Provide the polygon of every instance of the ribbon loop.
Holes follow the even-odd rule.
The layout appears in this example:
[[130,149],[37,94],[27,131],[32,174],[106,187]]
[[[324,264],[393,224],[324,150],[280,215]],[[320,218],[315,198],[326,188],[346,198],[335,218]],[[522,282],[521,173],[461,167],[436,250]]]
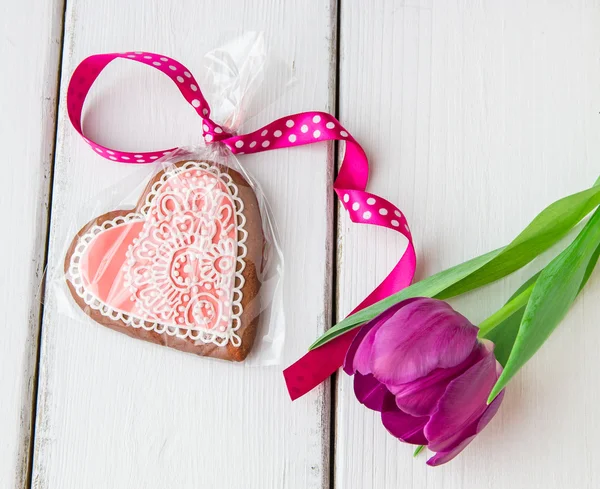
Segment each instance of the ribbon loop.
[[[355,312],[396,292],[411,284],[416,268],[416,256],[409,227],[404,214],[393,204],[380,196],[365,191],[368,179],[369,166],[366,154],[359,144],[334,116],[324,112],[313,111],[294,114],[274,121],[251,133],[243,135],[232,134],[210,119],[210,108],[191,72],[183,65],[170,57],[153,53],[136,51],[132,52],[93,55],[83,60],[73,73],[67,92],[67,108],[69,117],[75,129],[100,156],[123,163],[149,163],[171,153],[175,148],[150,152],[125,152],[105,147],[85,137],[81,122],[84,101],[95,79],[110,62],[118,58],[140,62],[158,70],[169,77],[177,86],[184,98],[203,120],[203,137],[207,144],[219,142],[225,145],[235,154],[254,153],[269,150],[335,140],[342,141],[346,146],[343,161],[333,187],[352,222],[381,226],[400,233],[408,239],[408,245],[400,260],[386,278],[355,308]],[[316,349],[309,352],[283,372],[292,399],[299,397],[317,386],[340,367],[356,331],[351,331]]]

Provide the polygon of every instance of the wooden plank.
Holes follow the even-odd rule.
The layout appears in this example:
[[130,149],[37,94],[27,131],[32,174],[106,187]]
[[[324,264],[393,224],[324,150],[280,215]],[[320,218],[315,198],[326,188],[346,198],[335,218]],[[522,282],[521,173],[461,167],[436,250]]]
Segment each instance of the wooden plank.
[[[393,1],[382,2],[344,2],[341,14],[340,112],[342,120],[365,146],[374,166],[369,188],[399,204],[409,218],[420,257],[419,277],[423,277],[508,242],[543,207],[554,200],[592,184],[598,175],[600,119],[598,115],[600,74],[600,2],[531,2]],[[514,489],[579,487],[591,489],[600,486],[600,471],[594,461],[600,454],[600,423],[595,415],[600,397],[600,364],[598,358],[600,305],[595,298],[600,292],[600,274],[596,273],[572,311],[550,340],[509,386],[501,411],[484,433],[456,460],[441,468],[427,469],[424,455],[413,460],[411,448],[397,441],[382,428],[379,417],[354,399],[351,379],[344,375],[339,383],[336,423],[335,482],[336,488],[424,488],[464,489],[507,487]],[[340,213],[338,314],[341,318],[381,280],[401,254],[404,244],[388,231],[354,226]],[[476,323],[492,312],[549,257],[498,284],[452,303]]]
[[30,448],[33,400],[40,319],[40,303],[39,290],[42,280],[47,227],[49,186],[55,131],[59,60],[62,25],[63,2],[59,0],[25,1],[19,2],[4,2],[0,8],[0,58],[5,68],[0,79],[0,140],[4,161],[3,168],[4,187],[0,195],[4,226],[0,247],[2,258],[0,262],[0,318],[4,331],[0,352],[0,486],[22,488],[26,487],[30,464]]
[[[51,300],[45,308],[34,460],[33,487],[47,489],[72,487],[101,488],[142,487],[146,488],[320,488],[328,486],[329,397],[324,387],[292,405],[289,400],[279,366],[263,369],[200,358],[125,337],[90,322],[86,325],[59,314],[56,301]],[[280,75],[266,81],[255,107],[269,106],[252,121],[251,130],[287,113],[310,109],[333,110],[335,4],[327,0],[315,2],[309,10],[301,0],[284,3],[266,0],[206,2],[121,1],[74,0],[68,3],[50,245],[50,264],[59,262],[70,233],[90,217],[77,210],[103,189],[141,170],[108,162],[95,156],[70,127],[65,111],[66,81],[80,60],[93,53],[140,49],[172,55],[200,75],[203,53],[250,29],[264,29],[274,50],[287,65],[295,68],[296,83],[273,102],[273,93],[288,81]],[[330,316],[331,240],[332,231],[331,184],[333,165],[329,146],[321,145],[242,158],[243,164],[258,180],[270,201],[281,233],[285,264],[284,304],[288,317],[283,365],[300,356],[312,339],[322,332]],[[96,87],[86,125],[99,141],[124,149],[156,149],[179,143],[195,143],[201,136],[201,123],[168,79],[133,63],[121,62],[109,67]],[[98,203],[98,212],[106,211],[106,204]]]

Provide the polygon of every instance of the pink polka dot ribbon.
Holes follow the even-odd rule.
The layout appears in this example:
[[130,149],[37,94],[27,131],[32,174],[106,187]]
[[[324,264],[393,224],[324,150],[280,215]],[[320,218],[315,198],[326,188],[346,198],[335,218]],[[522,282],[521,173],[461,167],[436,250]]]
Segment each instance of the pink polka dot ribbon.
[[[381,226],[399,232],[408,239],[408,246],[402,257],[389,274],[352,312],[363,309],[411,284],[416,266],[416,256],[411,234],[405,215],[392,203],[381,197],[366,191],[369,168],[368,160],[363,149],[334,116],[323,112],[302,112],[278,119],[251,133],[243,135],[232,134],[210,119],[210,108],[191,72],[184,65],[169,57],[153,53],[136,51],[132,52],[93,55],[83,60],[73,73],[67,92],[67,109],[70,120],[76,130],[98,155],[111,160],[124,163],[150,163],[172,152],[178,148],[147,152],[131,152],[119,151],[99,144],[84,135],[81,123],[84,101],[93,83],[108,63],[118,58],[140,62],[160,71],[169,77],[176,85],[185,99],[203,120],[203,137],[207,144],[219,142],[227,146],[236,155],[253,153],[332,140],[344,141],[346,148],[344,158],[333,187],[352,222]],[[285,370],[284,375],[290,396],[295,399],[312,390],[340,367],[357,330],[352,330],[309,352]]]

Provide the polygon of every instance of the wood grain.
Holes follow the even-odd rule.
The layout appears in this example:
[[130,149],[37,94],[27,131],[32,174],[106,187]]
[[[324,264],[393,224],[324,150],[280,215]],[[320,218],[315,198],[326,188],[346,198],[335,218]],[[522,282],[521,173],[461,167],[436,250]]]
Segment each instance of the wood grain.
[[61,0],[25,1],[19,2],[2,2],[0,9],[0,58],[4,66],[0,80],[0,146],[3,156],[3,189],[0,193],[0,205],[3,210],[3,228],[0,246],[0,321],[3,326],[3,336],[0,347],[0,487],[25,488],[27,484],[31,438],[33,399],[40,318],[40,288],[42,280],[47,227],[49,188],[56,122],[55,111],[58,92],[58,76],[63,5]]
[[[343,122],[365,146],[374,168],[369,188],[397,203],[410,219],[419,255],[419,278],[509,242],[540,209],[554,200],[592,184],[599,174],[600,133],[600,2],[579,2],[407,1],[343,2],[341,30],[340,113]],[[501,411],[486,430],[453,462],[436,470],[425,467],[425,455],[412,459],[412,449],[388,435],[377,416],[355,401],[350,377],[342,376],[337,395],[335,462],[335,485],[339,488],[473,489],[509,487],[515,489],[576,487],[590,489],[600,486],[600,471],[594,462],[600,454],[598,413],[600,372],[598,361],[600,302],[600,275],[596,273],[571,312],[540,352],[510,384]],[[339,221],[338,316],[343,317],[382,279],[400,255],[404,245],[392,232],[353,226],[342,212]],[[503,282],[452,302],[475,323],[494,311],[529,276],[550,258],[546,256]]]
[[[199,358],[126,337],[92,323],[62,314],[59,301],[50,298],[44,316],[34,462],[33,488],[60,489],[68,487],[111,488],[319,488],[328,487],[329,396],[325,385],[297,403],[290,403],[279,367],[251,367]],[[249,29],[265,30],[269,41],[281,59],[293,69],[296,82],[283,91],[287,78],[278,74],[269,78],[258,96],[256,107],[267,107],[247,125],[248,131],[287,113],[310,109],[332,111],[336,5],[328,0],[315,2],[307,9],[305,2],[264,0],[207,2],[119,1],[72,0],[68,2],[50,244],[49,261],[51,269],[62,261],[65,244],[90,217],[118,203],[118,196],[101,190],[124,179],[123,190],[150,170],[112,163],[95,156],[70,127],[65,111],[66,81],[79,61],[91,53],[141,49],[173,55],[196,73],[202,71],[202,53]],[[333,166],[330,146],[322,145],[242,158],[244,166],[256,177],[272,205],[286,259],[284,295],[288,323],[283,363],[291,363],[323,329],[330,319],[332,210],[331,189]],[[199,141],[202,124],[169,80],[132,63],[114,62],[97,82],[83,127],[100,142],[124,149],[156,149]]]

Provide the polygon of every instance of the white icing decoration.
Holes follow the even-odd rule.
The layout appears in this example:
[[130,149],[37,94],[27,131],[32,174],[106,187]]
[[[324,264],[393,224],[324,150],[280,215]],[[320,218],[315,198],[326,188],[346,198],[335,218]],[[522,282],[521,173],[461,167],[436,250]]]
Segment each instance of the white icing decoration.
[[[215,166],[202,162],[188,161],[183,165],[166,170],[159,180],[154,184],[139,212],[133,212],[93,226],[80,237],[70,260],[67,275],[77,294],[88,306],[114,321],[119,321],[136,328],[222,346],[230,343],[236,347],[241,345],[241,339],[236,332],[241,326],[242,304],[247,234],[245,227],[244,205],[238,194],[238,188],[227,173],[223,173]],[[125,264],[125,284],[135,301],[136,314],[113,308],[85,289],[79,264],[89,245],[97,235],[106,230],[138,220],[145,223],[139,237],[128,247]],[[228,188],[230,194],[214,189],[218,182],[206,175],[194,183],[195,187],[182,190],[178,188],[169,193],[160,190],[169,179],[189,170],[206,170]],[[223,294],[222,290],[232,290],[231,304],[208,294],[206,284],[215,289],[220,298]],[[231,207],[218,205],[219,197],[231,199],[235,207],[235,216],[231,215]],[[146,225],[150,212],[164,220],[156,227]],[[217,231],[215,217],[224,224],[216,244],[212,240]],[[173,298],[179,293],[178,286],[186,293],[180,296],[188,305],[183,307]],[[161,318],[167,317],[176,311],[176,323],[160,322]],[[226,237],[237,226],[237,240]],[[167,258],[174,259],[170,270]],[[139,287],[146,285],[137,295]],[[205,327],[212,321],[212,328]],[[169,299],[174,305],[171,309]]]

